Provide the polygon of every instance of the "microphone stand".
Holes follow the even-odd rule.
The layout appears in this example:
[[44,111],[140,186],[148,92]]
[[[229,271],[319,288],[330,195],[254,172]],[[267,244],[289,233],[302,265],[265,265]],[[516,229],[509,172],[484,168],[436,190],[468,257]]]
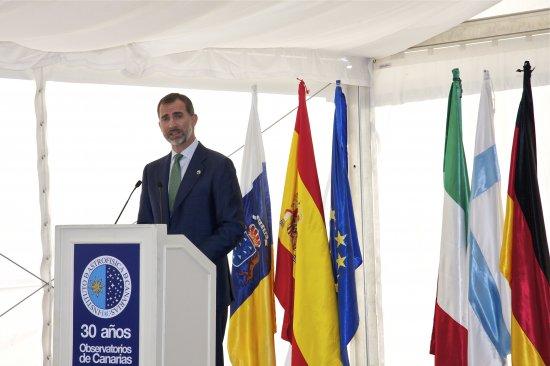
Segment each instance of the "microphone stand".
[[141,186],[142,182],[141,180],[138,180],[138,182],[136,182],[135,186],[131,192],[128,198],[118,216],[114,224],[116,225],[118,222],[121,216],[129,201],[132,195],[137,188]]
[[157,184],[159,200],[159,204],[160,220],[160,224],[164,223],[163,222],[162,197],[162,191],[163,185],[161,181],[158,181]]

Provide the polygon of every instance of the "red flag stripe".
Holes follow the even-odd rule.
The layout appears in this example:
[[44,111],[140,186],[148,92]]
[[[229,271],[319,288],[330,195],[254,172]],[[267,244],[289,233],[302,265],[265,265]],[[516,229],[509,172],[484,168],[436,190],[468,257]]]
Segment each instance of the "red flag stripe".
[[277,259],[277,269],[276,278],[274,286],[274,292],[285,311],[284,314],[281,336],[286,341],[290,342],[293,337],[292,327],[294,294],[294,278],[292,277],[293,269],[293,259],[292,255],[280,241],[278,242]]
[[294,366],[308,366],[307,362],[302,354],[298,345],[295,338],[293,336],[292,341],[292,350],[291,365]]
[[435,356],[435,366],[467,366],[467,362],[468,358],[467,353],[467,340],[468,334],[466,329],[451,317],[436,303],[434,315],[434,323],[430,353]]
[[513,143],[512,147],[510,167],[509,176],[508,188],[507,193],[510,198],[514,201],[516,201],[515,188],[514,190],[515,184],[515,177],[517,158],[516,160],[517,155],[518,143],[519,131],[519,127],[516,127],[514,131]]
[[297,162],[298,172],[302,181],[313,199],[324,221],[324,212],[323,208],[317,171],[309,122],[305,97],[306,92],[305,83],[301,80],[299,87],[299,104],[297,121],[300,122],[295,125],[295,131],[299,134],[298,149],[298,155],[300,158]]
[[[531,238],[530,243],[537,263],[546,278],[547,283],[550,282],[550,266],[546,234],[545,230],[537,176],[536,155],[534,148],[535,143],[534,138],[535,131],[526,131],[531,126],[527,125],[523,128],[516,127],[513,147],[512,156],[517,158],[512,160],[511,173],[511,182],[508,193],[515,202],[515,207],[519,207],[523,214],[523,219],[526,223],[527,229],[530,233]],[[529,136],[528,132],[533,135]]]
[[519,204],[514,202],[514,223],[513,242],[517,244],[512,246],[512,261],[513,265],[511,277],[512,301],[512,309],[518,323],[537,350],[546,364],[550,366],[550,287],[533,251],[532,236]]

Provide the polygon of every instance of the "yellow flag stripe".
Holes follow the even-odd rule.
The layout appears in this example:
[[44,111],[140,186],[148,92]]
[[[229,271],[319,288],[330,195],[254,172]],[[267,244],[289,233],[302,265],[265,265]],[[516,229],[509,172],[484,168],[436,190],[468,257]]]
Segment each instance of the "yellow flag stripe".
[[297,225],[296,261],[294,270],[295,286],[294,309],[294,321],[293,326],[295,339],[308,365],[341,365],[340,357],[337,303],[325,224],[321,213],[300,177],[298,175],[297,192],[299,204],[299,219]]
[[513,366],[546,366],[541,356],[522,329],[514,316],[512,316],[512,342],[511,346],[512,362]]
[[297,160],[298,134],[294,130],[288,162],[287,172],[285,181],[283,197],[281,206],[280,219],[280,226],[278,238],[280,243],[287,249],[289,253],[294,253],[292,243],[292,239],[288,230],[288,225],[281,225],[286,221],[291,220],[292,212],[287,211],[291,208],[297,192]]
[[273,294],[272,285],[273,283],[272,272],[263,278],[252,294],[240,306],[231,317],[228,333],[228,351],[231,362],[233,366],[255,366],[260,365],[271,366],[275,366],[274,336],[275,330],[275,315],[273,305]]
[[511,283],[512,254],[512,243],[513,227],[513,223],[514,201],[507,195],[506,213],[504,225],[503,237],[503,241],[500,254],[500,270],[509,283]]

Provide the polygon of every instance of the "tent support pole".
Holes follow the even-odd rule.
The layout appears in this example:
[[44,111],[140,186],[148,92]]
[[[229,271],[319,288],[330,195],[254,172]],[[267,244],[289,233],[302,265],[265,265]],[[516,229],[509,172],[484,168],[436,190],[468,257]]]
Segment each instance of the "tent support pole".
[[35,100],[36,128],[37,150],[37,169],[39,185],[39,196],[41,215],[41,230],[42,258],[40,270],[40,277],[49,284],[43,288],[42,313],[43,322],[42,331],[42,340],[43,366],[52,366],[52,316],[53,288],[51,284],[52,277],[51,268],[52,263],[50,218],[49,205],[49,176],[48,159],[47,136],[47,117],[45,99],[45,88],[46,84],[43,68],[37,68],[33,70],[36,87]]
[[376,157],[376,137],[374,125],[374,104],[372,100],[373,87],[345,86],[345,91],[348,108],[348,131],[349,177],[351,193],[354,204],[354,211],[363,260],[363,264],[356,270],[356,283],[360,323],[356,334],[349,346],[350,363],[353,365],[384,366],[383,329],[381,303],[378,203]]

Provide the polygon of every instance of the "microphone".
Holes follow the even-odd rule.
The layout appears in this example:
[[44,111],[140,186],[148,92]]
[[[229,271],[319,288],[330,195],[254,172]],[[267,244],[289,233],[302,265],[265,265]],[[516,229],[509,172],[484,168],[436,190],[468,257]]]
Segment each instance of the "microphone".
[[162,197],[162,191],[163,185],[161,181],[159,181],[157,182],[158,194],[159,209],[160,215],[160,224],[164,223],[163,222]]
[[138,180],[135,185],[128,198],[122,209],[119,214],[114,224],[116,225],[121,216],[129,201],[132,195],[137,188],[141,186],[142,182],[141,180]]

